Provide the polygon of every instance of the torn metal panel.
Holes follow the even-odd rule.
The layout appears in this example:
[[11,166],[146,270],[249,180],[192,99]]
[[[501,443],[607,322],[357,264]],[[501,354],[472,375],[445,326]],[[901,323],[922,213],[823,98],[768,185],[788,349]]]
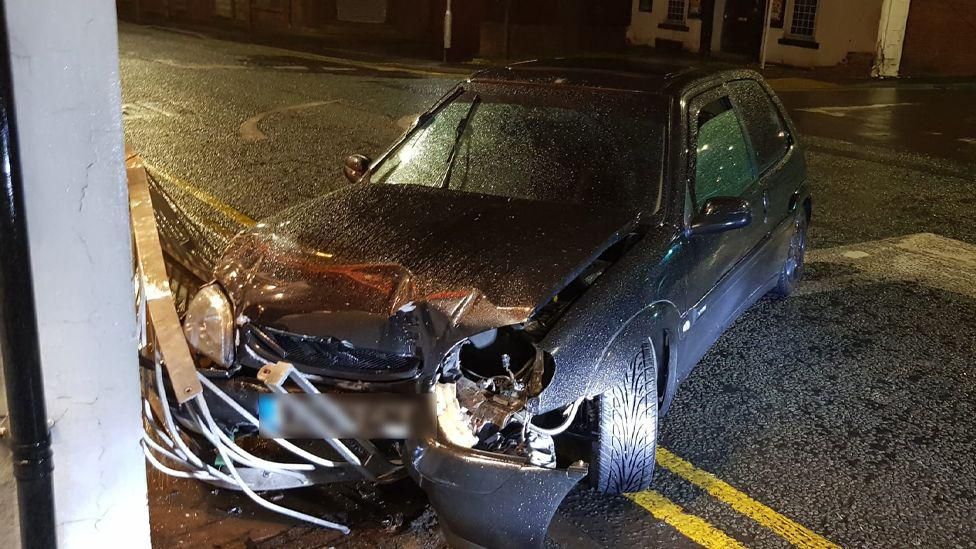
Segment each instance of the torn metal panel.
[[153,328],[154,341],[156,349],[162,357],[175,392],[175,397],[179,403],[184,403],[201,394],[202,387],[197,377],[196,367],[185,339],[170,286],[157,229],[148,184],[147,173],[139,156],[127,150],[126,161],[131,221],[140,280],[140,295]]

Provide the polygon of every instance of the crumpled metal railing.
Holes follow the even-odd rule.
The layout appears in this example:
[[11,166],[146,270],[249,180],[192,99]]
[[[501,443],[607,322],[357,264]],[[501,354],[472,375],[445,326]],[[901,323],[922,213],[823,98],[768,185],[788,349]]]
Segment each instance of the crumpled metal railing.
[[[144,434],[142,445],[147,462],[162,473],[175,477],[196,479],[224,488],[241,491],[261,507],[315,525],[348,533],[346,526],[273,503],[257,493],[262,490],[290,488],[314,484],[318,472],[331,471],[327,478],[338,478],[336,474],[351,470],[370,480],[376,479],[359,456],[340,439],[322,437],[344,461],[336,461],[314,454],[284,439],[273,439],[276,444],[296,458],[294,462],[271,461],[254,455],[241,447],[215,421],[204,394],[211,394],[229,406],[245,422],[258,427],[259,419],[198,370],[184,335],[170,288],[150,195],[145,167],[137,154],[127,150],[126,161],[135,256],[135,285],[140,332],[140,352],[145,362],[152,364],[152,380],[144,385]],[[318,393],[317,389],[303,374],[287,363],[268,364],[258,375],[272,392],[287,392],[284,383],[292,383],[303,392]],[[215,450],[222,464],[209,463],[192,449],[201,439]],[[389,464],[369,440],[356,440],[360,449]]]

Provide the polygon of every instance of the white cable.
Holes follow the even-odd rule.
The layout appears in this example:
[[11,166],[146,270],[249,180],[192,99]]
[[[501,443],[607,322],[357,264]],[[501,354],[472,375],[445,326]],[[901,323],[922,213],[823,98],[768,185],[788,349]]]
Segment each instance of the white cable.
[[[256,503],[265,508],[291,517],[300,520],[326,528],[337,530],[345,534],[350,532],[348,527],[296,511],[273,503],[264,499],[257,494],[244,482],[226,451],[222,446],[216,446],[231,475],[237,480],[245,494]],[[206,401],[200,394],[192,399],[200,408],[201,414],[208,424],[210,430],[218,429],[207,407]]]
[[213,477],[226,483],[232,486],[236,485],[233,479],[208,464],[203,467],[197,466],[189,462],[179,449],[175,447],[172,441],[163,433],[158,431],[154,422],[150,422],[154,427],[154,434],[164,440],[170,447],[169,449],[165,448],[150,437],[148,432],[144,432],[143,439],[144,444],[148,444],[154,450],[162,454],[169,459],[180,464],[188,469],[195,470],[208,477]]
[[315,466],[311,464],[291,463],[284,463],[266,460],[252,454],[241,448],[221,430],[216,433],[220,440],[233,451],[237,453],[246,459],[258,464],[262,467],[270,470],[291,471],[311,471],[315,470]]
[[143,444],[143,451],[147,460],[151,465],[162,473],[175,478],[190,478],[198,480],[211,481],[218,481],[217,478],[198,470],[190,472],[173,469],[161,463],[152,453],[147,445]]
[[232,486],[236,484],[231,478],[210,465],[205,463],[194,453],[189,448],[182,439],[179,432],[174,423],[169,408],[168,399],[163,381],[161,364],[157,359],[155,362],[155,370],[157,386],[157,394],[160,399],[160,405],[164,418],[164,423],[167,427],[167,431],[173,442],[175,442],[174,450],[181,451],[189,462],[198,469],[227,482]]
[[531,419],[527,424],[529,429],[537,433],[552,436],[558,435],[564,432],[572,423],[576,415],[577,411],[584,398],[580,398],[572,404],[566,413],[566,417],[565,422],[556,427],[548,428],[539,427],[531,423]]
[[195,468],[195,466],[191,465],[186,459],[165,448],[151,438],[147,433],[145,433],[141,442],[145,445],[148,445],[152,450],[161,454],[167,458],[190,468]]
[[[200,373],[198,375],[202,383],[222,400],[234,409],[243,418],[256,427],[260,427],[259,420],[232,398],[219,388],[211,381]],[[319,466],[332,468],[342,466],[342,465],[335,462],[318,456],[296,446],[292,443],[284,439],[278,438],[272,439],[282,447],[295,455],[303,458]]]
[[[160,428],[153,415],[149,401],[144,398],[144,419],[155,435],[161,439],[164,443],[179,454],[183,454],[180,450],[176,449],[174,443],[170,437]],[[144,430],[145,434],[148,434],[145,428]]]
[[160,362],[157,357],[155,361],[155,374],[157,385],[157,393],[160,398],[162,411],[164,418],[164,425],[171,436],[178,446],[186,455],[189,460],[198,467],[203,468],[204,464],[187,446],[181,438],[172,418],[169,408],[168,401],[163,380],[162,370]]
[[145,406],[145,420],[147,425],[144,429],[144,438],[148,439],[152,444],[160,446],[149,434],[155,435],[164,444],[181,460],[186,461],[187,457],[176,445],[163,429],[159,426],[152,413],[148,400],[144,400]]
[[[266,460],[256,456],[239,447],[221,428],[215,433],[208,433],[216,436],[222,443],[228,447],[229,451],[247,461],[247,464],[238,460],[241,463],[253,467],[255,466],[277,472],[296,471],[310,471],[315,469],[314,465],[310,464],[283,463]],[[214,442],[210,436],[207,437],[213,444]],[[306,478],[300,475],[295,478]],[[205,437],[209,431],[203,433]]]
[[[217,432],[211,431],[201,420],[198,414],[194,410],[189,409],[190,415],[201,429],[201,435],[205,437],[215,448],[223,447],[234,461],[249,468],[260,469],[264,469],[269,471],[298,479],[303,483],[307,483],[307,479],[304,475],[278,467],[272,462],[265,461],[258,458],[254,458],[258,461],[251,460],[253,456],[238,447],[225,435],[221,438],[222,430],[217,426]],[[212,425],[216,426],[215,421]]]
[[142,440],[143,446],[149,446],[151,450],[159,453],[168,459],[186,468],[190,474],[196,473],[200,475],[193,477],[202,480],[210,480],[221,481],[231,486],[236,486],[236,482],[230,477],[216,469],[208,466],[207,470],[201,470],[172,452],[164,448],[147,436],[144,436]]
[[[358,468],[363,475],[369,480],[375,480],[375,477],[363,465],[359,457],[340,440],[332,438],[324,438],[325,442],[341,455],[348,463]],[[288,378],[307,394],[313,394],[318,395],[322,393],[311,383],[307,379],[301,372],[296,369],[292,368],[288,376]],[[365,449],[373,445],[370,442],[356,439]],[[325,427],[321,423],[315,420],[314,415],[309,418],[318,424],[319,427]],[[321,401],[321,405],[328,405],[327,401]],[[326,427],[323,431],[329,431]],[[335,405],[329,406],[334,409]]]
[[[212,418],[205,400],[202,395],[196,395],[192,401],[200,407],[200,415],[206,420],[207,426],[200,423],[200,416],[194,415],[201,433],[211,434],[208,438],[213,444],[216,439],[215,446],[230,474],[230,485],[239,487],[252,501],[269,510],[322,527],[339,531],[347,535],[350,531],[348,527],[309,515],[278,505],[266,500],[255,493],[239,474],[232,458],[218,437],[214,437],[213,433],[220,430]],[[163,381],[161,365],[157,359],[155,366],[156,381],[167,432],[179,448],[196,467],[208,469],[226,478],[224,474],[203,463],[188,447],[182,440],[170,414],[168,402]],[[144,452],[153,467],[168,475],[185,478],[199,478],[192,473],[178,471],[164,465],[148,451],[148,447],[144,445]],[[228,396],[218,389],[214,392],[238,411],[246,419],[257,425],[257,420]],[[335,467],[334,463],[322,459],[296,447],[287,448],[297,455],[305,454],[325,463]],[[204,476],[202,480],[210,480],[203,475],[217,477],[209,473],[197,471],[198,475]],[[218,477],[213,480],[219,482],[228,482]],[[213,389],[217,388],[211,383],[206,383]]]

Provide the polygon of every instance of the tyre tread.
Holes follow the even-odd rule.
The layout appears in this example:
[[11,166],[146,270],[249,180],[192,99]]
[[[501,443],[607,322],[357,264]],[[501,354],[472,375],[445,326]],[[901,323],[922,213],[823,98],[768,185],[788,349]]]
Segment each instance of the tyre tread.
[[603,492],[615,494],[645,490],[651,483],[655,464],[658,401],[655,356],[647,342],[630,362],[623,382],[597,399],[598,432],[594,457],[594,479],[597,489]]

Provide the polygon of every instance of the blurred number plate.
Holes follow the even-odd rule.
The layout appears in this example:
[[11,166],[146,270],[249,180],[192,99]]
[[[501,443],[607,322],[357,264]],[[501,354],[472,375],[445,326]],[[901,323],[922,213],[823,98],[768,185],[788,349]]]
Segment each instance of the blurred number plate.
[[416,424],[422,400],[415,395],[385,394],[368,393],[364,394],[271,394],[261,395],[259,401],[259,415],[261,435],[268,438],[338,438],[401,439],[409,438],[417,432]]

